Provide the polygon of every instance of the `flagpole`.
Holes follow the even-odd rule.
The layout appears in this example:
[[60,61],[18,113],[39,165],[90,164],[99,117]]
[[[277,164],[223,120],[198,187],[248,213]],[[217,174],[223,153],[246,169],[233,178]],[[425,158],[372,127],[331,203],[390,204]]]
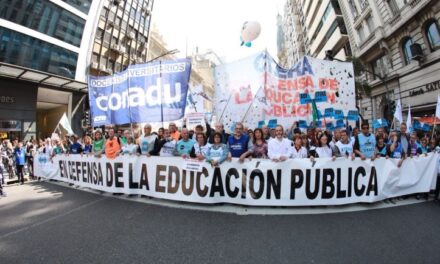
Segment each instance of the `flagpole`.
[[437,118],[435,114],[433,114],[434,122],[433,129],[432,130],[431,141],[433,139],[434,135],[435,128],[436,126],[436,122]]

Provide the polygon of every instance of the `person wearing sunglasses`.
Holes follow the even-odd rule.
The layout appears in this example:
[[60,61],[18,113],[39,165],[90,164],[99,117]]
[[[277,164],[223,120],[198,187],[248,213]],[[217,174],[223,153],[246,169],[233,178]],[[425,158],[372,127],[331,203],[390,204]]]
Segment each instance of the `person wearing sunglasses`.
[[361,127],[361,133],[356,136],[353,148],[355,155],[363,160],[370,158],[373,160],[375,159],[376,140],[374,136],[374,135],[369,132],[369,124],[367,123],[363,123]]

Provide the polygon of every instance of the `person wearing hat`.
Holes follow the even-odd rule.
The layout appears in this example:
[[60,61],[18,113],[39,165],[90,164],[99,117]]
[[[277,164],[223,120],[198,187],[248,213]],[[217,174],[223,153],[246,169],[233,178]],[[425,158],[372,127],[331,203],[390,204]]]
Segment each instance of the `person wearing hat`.
[[368,122],[364,122],[361,127],[362,130],[361,133],[356,136],[353,148],[353,150],[356,156],[361,158],[361,160],[366,160],[364,159],[370,158],[374,160],[376,155],[375,152],[376,140],[374,136],[374,135],[369,132],[369,126]]

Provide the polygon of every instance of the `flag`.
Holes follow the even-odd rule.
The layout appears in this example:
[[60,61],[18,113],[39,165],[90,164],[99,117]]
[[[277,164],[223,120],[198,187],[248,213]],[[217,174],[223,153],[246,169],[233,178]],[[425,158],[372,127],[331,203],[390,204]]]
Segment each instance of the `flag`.
[[318,119],[318,110],[316,104],[316,103],[313,99],[312,101],[312,111],[313,123],[316,127],[316,123]]
[[67,117],[66,113],[64,113],[59,122],[59,126],[60,125],[66,130],[69,135],[73,135],[74,133],[72,129],[69,121]]
[[399,99],[396,104],[396,108],[395,110],[394,117],[400,122],[398,123],[402,123],[403,122],[402,111],[400,99]]
[[412,124],[411,109],[409,104],[407,119],[406,123],[407,127],[407,129],[406,133],[411,133],[413,129],[412,128]]
[[436,109],[436,118],[440,118],[440,95],[438,95],[438,97]]

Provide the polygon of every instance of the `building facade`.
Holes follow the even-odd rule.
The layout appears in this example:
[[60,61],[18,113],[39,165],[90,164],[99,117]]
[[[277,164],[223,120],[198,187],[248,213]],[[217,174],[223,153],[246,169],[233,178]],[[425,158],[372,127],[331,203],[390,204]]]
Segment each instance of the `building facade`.
[[55,130],[61,117],[66,113],[75,133],[81,134],[86,124],[88,106],[87,93],[87,76],[108,74],[122,70],[130,63],[145,61],[149,27],[153,0],[129,0],[125,1],[115,0],[0,0],[0,88],[0,138],[39,138],[50,136]]
[[[187,56],[192,59],[191,65],[190,82],[190,88],[199,86],[203,86],[203,91],[206,97],[212,99],[214,95],[214,82],[213,73],[215,65],[210,55],[216,55],[212,51],[202,54],[201,55],[197,48],[193,55]],[[164,60],[177,58],[173,54],[169,54],[170,50],[167,45],[164,39],[157,28],[158,27],[153,26],[150,33],[150,39],[148,49],[149,51],[148,56],[148,60],[160,59]],[[212,112],[213,106],[211,101],[205,99],[204,104],[204,108],[205,112]]]
[[358,76],[358,80],[367,82],[371,89],[367,91],[359,91],[362,98],[358,104],[363,117],[368,120],[382,118],[392,119],[394,109],[393,104],[400,98],[404,113],[411,106],[412,117],[432,116],[435,112],[435,107],[440,86],[440,36],[439,32],[440,8],[440,1],[430,0],[349,0],[347,1],[339,1],[345,19],[354,56],[362,62],[366,70],[364,76]]
[[326,58],[327,52],[330,51],[333,57],[340,60],[344,60],[351,55],[351,50],[348,36],[341,10],[338,1],[334,0],[324,0],[320,1],[306,0],[287,0],[284,9],[284,34],[286,55],[284,60],[279,61],[286,67],[292,67],[302,56],[306,55],[321,59]]
[[147,55],[150,27],[154,0],[128,0],[124,1],[118,0],[104,0],[102,4],[102,8],[99,9],[96,30],[90,45],[91,49],[91,56],[89,62],[85,64],[89,66],[89,70],[88,74],[96,76],[107,75],[125,70],[129,65],[143,63],[147,62]]

